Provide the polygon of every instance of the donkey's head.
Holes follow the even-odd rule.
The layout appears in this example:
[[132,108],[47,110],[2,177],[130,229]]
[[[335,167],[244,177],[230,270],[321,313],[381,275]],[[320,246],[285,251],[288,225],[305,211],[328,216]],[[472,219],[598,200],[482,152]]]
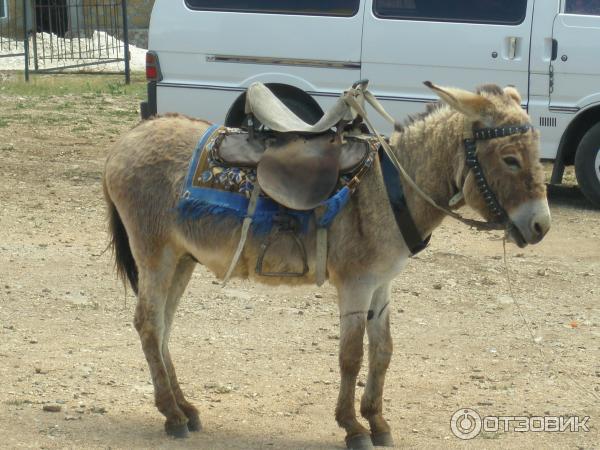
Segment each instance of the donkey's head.
[[539,161],[539,133],[531,127],[529,117],[521,106],[521,97],[515,88],[509,87],[502,89],[495,85],[486,85],[478,89],[476,93],[454,88],[442,88],[426,82],[427,86],[436,92],[445,103],[464,115],[464,146],[455,178],[456,187],[461,190],[465,202],[483,216],[486,220],[505,223],[510,238],[520,247],[539,242],[550,228],[550,213],[547,201],[543,169]]

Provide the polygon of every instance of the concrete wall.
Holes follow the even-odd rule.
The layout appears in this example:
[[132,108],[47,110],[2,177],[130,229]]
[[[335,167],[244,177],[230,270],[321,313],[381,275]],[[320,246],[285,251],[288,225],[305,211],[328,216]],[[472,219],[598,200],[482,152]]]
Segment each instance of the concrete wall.
[[147,48],[148,42],[148,30],[151,12],[155,0],[127,0],[129,27],[129,38],[131,43],[139,47]]
[[23,7],[22,0],[6,0],[6,4],[8,15],[5,19],[0,19],[0,35],[4,37],[8,37],[21,40],[24,36],[23,25]]

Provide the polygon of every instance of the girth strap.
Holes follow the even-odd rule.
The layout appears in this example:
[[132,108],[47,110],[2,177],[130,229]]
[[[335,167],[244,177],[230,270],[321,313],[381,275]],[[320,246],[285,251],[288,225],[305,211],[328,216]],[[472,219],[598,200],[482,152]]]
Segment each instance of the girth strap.
[[399,173],[385,151],[380,146],[379,155],[383,178],[390,204],[392,208],[395,219],[404,240],[412,255],[414,255],[426,248],[429,242],[431,234],[423,240],[414,222],[407,205]]

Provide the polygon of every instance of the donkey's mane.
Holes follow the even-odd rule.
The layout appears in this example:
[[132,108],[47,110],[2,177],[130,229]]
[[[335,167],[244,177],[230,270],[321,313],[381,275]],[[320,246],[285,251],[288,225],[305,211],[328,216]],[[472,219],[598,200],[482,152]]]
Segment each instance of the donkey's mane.
[[503,96],[504,92],[501,87],[495,84],[485,84],[476,88],[476,93],[478,94],[485,93],[493,95]]
[[426,104],[426,109],[424,112],[413,114],[408,116],[403,124],[396,123],[395,130],[401,133],[405,127],[406,128],[418,122],[423,121],[429,116],[441,109],[446,105],[441,102],[435,102]]

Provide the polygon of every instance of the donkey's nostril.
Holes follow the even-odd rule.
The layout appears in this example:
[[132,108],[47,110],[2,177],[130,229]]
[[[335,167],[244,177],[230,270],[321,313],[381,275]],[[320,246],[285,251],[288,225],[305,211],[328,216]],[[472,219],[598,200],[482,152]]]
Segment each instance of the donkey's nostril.
[[549,221],[542,220],[538,219],[531,222],[531,229],[532,233],[536,240],[541,240],[545,236],[548,231],[550,227]]

